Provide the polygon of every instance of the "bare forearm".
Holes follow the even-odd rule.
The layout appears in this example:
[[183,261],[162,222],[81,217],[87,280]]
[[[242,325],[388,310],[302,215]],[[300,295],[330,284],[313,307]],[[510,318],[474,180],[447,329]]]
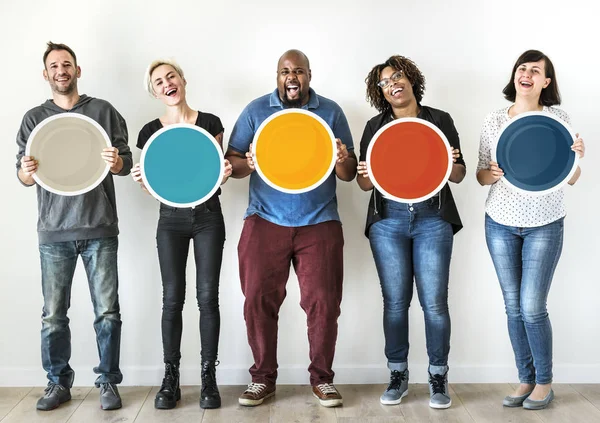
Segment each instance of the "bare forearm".
[[246,157],[241,157],[237,155],[232,154],[228,154],[224,157],[229,160],[232,166],[232,177],[238,179],[244,178],[245,177],[252,173],[252,169],[248,165]]
[[335,167],[335,171],[338,178],[344,181],[350,181],[355,178],[356,174],[357,165],[357,161],[355,157],[349,157],[342,163],[337,163]]
[[497,182],[498,179],[494,178],[493,174],[492,176],[492,171],[488,169],[482,169],[477,172],[477,179],[480,184],[480,185],[484,186],[485,185],[491,185],[496,182]]
[[366,177],[362,175],[359,174],[357,177],[357,182],[360,188],[364,191],[368,191],[373,190],[374,186],[372,182],[368,176]]
[[450,176],[449,175],[449,180],[454,183],[461,183],[464,178],[466,174],[466,169],[464,165],[454,163],[452,169]]
[[577,181],[579,178],[581,174],[581,168],[578,166],[575,173],[574,174],[568,182],[569,185],[574,185]]

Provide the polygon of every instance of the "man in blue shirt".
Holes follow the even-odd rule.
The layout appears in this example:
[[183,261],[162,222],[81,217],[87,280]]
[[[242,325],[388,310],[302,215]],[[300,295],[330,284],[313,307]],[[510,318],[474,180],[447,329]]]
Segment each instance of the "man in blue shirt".
[[[334,102],[317,94],[310,88],[311,72],[308,57],[298,50],[288,50],[278,61],[276,90],[251,102],[240,115],[232,132],[226,157],[233,165],[233,178],[243,178],[250,175],[249,205],[245,215],[245,222],[238,248],[241,285],[245,297],[244,312],[249,342],[255,362],[250,371],[252,382],[238,400],[241,405],[256,406],[274,394],[277,375],[277,346],[278,312],[286,294],[285,290],[291,261],[298,277],[301,295],[301,306],[307,314],[311,364],[308,369],[313,393],[324,406],[332,407],[342,404],[342,398],[333,384],[334,373],[332,369],[342,294],[343,268],[343,234],[337,209],[336,188],[336,176],[345,181],[354,180],[357,163],[347,119],[339,106]],[[300,194],[283,193],[271,187],[255,172],[254,161],[251,152],[251,144],[258,127],[272,114],[287,108],[301,108],[317,114],[329,125],[337,139],[337,159],[334,171],[320,186],[311,191]],[[288,160],[295,160],[292,154]]]

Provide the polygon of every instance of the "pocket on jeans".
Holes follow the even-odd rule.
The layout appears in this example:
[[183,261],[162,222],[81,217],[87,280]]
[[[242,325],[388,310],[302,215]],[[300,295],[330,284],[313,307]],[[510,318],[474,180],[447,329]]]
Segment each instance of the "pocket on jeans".
[[220,213],[221,211],[221,206],[220,202],[218,198],[210,198],[205,204],[204,202],[206,212],[216,213]]
[[159,212],[159,216],[162,218],[164,217],[166,218],[171,216],[175,213],[176,209],[175,207],[167,206],[163,204],[161,204]]

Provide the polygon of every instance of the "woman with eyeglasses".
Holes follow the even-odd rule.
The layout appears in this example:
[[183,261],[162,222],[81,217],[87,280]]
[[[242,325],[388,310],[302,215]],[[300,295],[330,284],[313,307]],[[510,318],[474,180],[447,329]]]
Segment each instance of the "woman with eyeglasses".
[[371,70],[366,79],[368,100],[380,113],[367,122],[361,141],[357,181],[362,190],[372,192],[368,208],[365,234],[369,239],[383,294],[385,351],[391,375],[389,385],[380,398],[381,405],[399,404],[408,391],[409,307],[413,294],[413,279],[425,319],[427,352],[429,357],[429,375],[430,407],[441,409],[451,407],[451,401],[448,388],[448,357],[450,345],[450,318],[448,308],[448,291],[449,271],[454,235],[463,227],[448,183],[433,198],[417,203],[405,204],[386,197],[375,188],[369,176],[366,160],[368,147],[377,131],[388,123],[400,118],[420,118],[437,126],[445,135],[453,149],[453,164],[449,180],[457,184],[463,180],[466,170],[460,147],[459,137],[452,119],[448,113],[421,104],[425,88],[425,78],[414,62],[405,57],[396,55]]
[[[491,151],[499,137],[501,128],[512,119],[524,112],[541,111],[552,114],[570,126],[569,115],[554,106],[561,104],[561,100],[553,64],[545,54],[536,50],[530,50],[523,53],[514,64],[511,76],[503,91],[505,98],[513,103],[486,116],[481,134],[477,172],[477,180],[482,185],[490,185],[485,208],[485,229],[487,245],[497,274],[504,299],[510,340],[513,348],[520,384],[512,394],[504,398],[503,405],[509,407],[521,407],[537,410],[545,408],[553,399],[552,380],[552,330],[546,307],[547,299],[554,272],[562,251],[564,218],[566,214],[563,188],[547,194],[533,196],[510,188],[502,178],[504,172],[492,158]],[[571,149],[582,158],[585,152],[583,140],[578,136]],[[578,167],[567,184],[573,185],[581,175]]]
[[[218,408],[222,404],[216,380],[217,353],[220,328],[220,315],[218,299],[219,282],[225,236],[225,227],[219,199],[220,188],[209,200],[193,208],[176,208],[161,203],[156,238],[163,290],[162,335],[165,372],[161,386],[155,398],[155,409],[173,409],[181,398],[179,365],[181,360],[182,312],[185,299],[186,269],[190,240],[193,240],[196,271],[196,295],[200,316],[199,324],[201,343],[201,370],[202,388],[199,402],[201,408]],[[217,116],[190,108],[186,100],[186,80],[180,66],[172,60],[158,60],[151,63],[145,75],[145,86],[150,95],[162,101],[166,107],[164,115],[149,122],[139,132],[137,147],[142,149],[155,132],[172,124],[187,123],[200,127],[212,134],[222,147],[224,127]],[[143,181],[139,164],[132,169],[133,179],[147,191]],[[229,161],[225,159],[225,170],[222,185],[233,171]],[[183,166],[192,165],[185,156],[180,160]]]

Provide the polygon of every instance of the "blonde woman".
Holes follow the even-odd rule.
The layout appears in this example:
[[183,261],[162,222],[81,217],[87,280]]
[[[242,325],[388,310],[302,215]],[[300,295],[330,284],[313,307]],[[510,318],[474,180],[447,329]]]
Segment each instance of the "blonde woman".
[[[155,409],[173,409],[181,396],[179,382],[180,348],[182,333],[182,311],[185,299],[185,273],[190,241],[193,240],[196,269],[196,287],[198,307],[200,311],[200,326],[202,374],[201,408],[218,408],[222,404],[216,381],[216,370],[220,323],[218,292],[223,247],[225,239],[225,227],[219,199],[220,188],[209,200],[193,208],[175,208],[161,203],[156,237],[163,290],[162,334],[165,374],[161,387],[155,398]],[[162,101],[166,107],[164,115],[147,123],[139,132],[137,147],[141,149],[153,134],[164,127],[174,124],[185,123],[196,125],[208,131],[222,144],[224,127],[217,116],[190,108],[186,101],[186,80],[182,69],[177,63],[167,60],[156,60],[148,67],[145,77],[147,90],[154,97]],[[144,188],[140,168],[138,163],[132,171],[133,178]],[[231,173],[231,166],[226,159],[223,184]]]

